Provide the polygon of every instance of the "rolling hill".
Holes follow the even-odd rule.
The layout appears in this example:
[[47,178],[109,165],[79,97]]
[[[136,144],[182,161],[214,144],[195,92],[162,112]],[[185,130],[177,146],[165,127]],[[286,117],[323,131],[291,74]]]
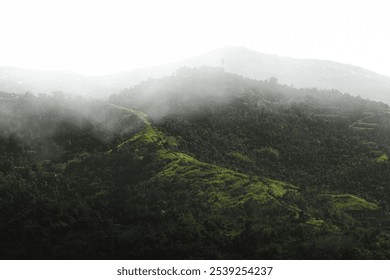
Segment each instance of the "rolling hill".
[[227,47],[213,51],[179,62],[165,65],[119,73],[106,77],[108,82],[113,83],[121,87],[128,87],[148,78],[158,78],[169,75],[181,67],[199,67],[204,66],[223,67],[226,72],[234,73],[242,76],[260,80],[265,80],[271,77],[276,77],[280,83],[300,87],[331,89],[335,89],[355,96],[360,95],[364,98],[386,102],[390,102],[390,77],[376,73],[360,67],[325,60],[307,59],[298,59],[274,55],[263,54],[244,47]]
[[275,76],[281,84],[292,85],[296,87],[303,87],[325,89],[335,89],[355,96],[359,95],[365,98],[390,103],[390,78],[357,66],[348,65],[330,61],[310,59],[298,59],[274,55],[263,54],[243,47],[226,47],[185,60],[163,65],[139,69],[102,76],[85,76],[70,72],[50,72],[4,67],[0,68],[0,91],[20,93],[31,91],[36,93],[58,91],[78,95],[86,95],[92,97],[101,97],[110,95],[137,84],[150,78],[159,78],[172,75],[181,67],[199,67],[204,66],[223,67],[225,71],[254,79],[265,80]]

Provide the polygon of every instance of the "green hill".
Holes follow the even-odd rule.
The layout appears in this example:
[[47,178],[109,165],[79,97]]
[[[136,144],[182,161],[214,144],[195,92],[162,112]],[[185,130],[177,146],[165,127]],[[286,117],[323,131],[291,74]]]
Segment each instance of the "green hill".
[[[250,80],[215,69],[202,69],[185,69],[174,77],[150,81],[110,98],[109,103],[73,99],[58,95],[2,95],[0,105],[0,221],[0,249],[4,259],[334,259],[389,258],[387,236],[389,220],[389,166],[382,156],[389,153],[386,105],[334,92],[284,87],[270,80],[260,81]],[[354,129],[353,125],[367,116],[368,111],[377,125],[369,130]]]

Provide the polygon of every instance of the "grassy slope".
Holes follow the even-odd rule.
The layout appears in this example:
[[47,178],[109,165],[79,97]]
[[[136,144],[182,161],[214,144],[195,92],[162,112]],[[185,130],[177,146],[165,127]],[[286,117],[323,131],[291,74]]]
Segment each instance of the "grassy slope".
[[[210,164],[199,161],[193,157],[181,152],[173,150],[173,148],[179,146],[174,137],[169,137],[156,129],[147,120],[145,115],[141,115],[145,123],[145,128],[129,139],[118,145],[118,150],[127,144],[136,145],[139,152],[150,145],[156,145],[157,149],[157,157],[159,161],[164,163],[163,169],[153,178],[159,180],[171,180],[173,179],[184,182],[191,182],[192,185],[201,187],[205,189],[211,189],[223,196],[222,191],[235,190],[244,187],[246,188],[246,193],[238,197],[231,197],[231,200],[241,201],[247,199],[249,195],[256,200],[264,202],[270,199],[274,200],[278,197],[282,197],[288,192],[296,193],[298,188],[289,184],[279,181],[268,179],[261,179],[258,177],[251,177],[245,174]],[[142,113],[128,109],[128,112],[135,113],[140,116]]]
[[[132,145],[137,153],[139,158],[142,159],[144,152],[148,150],[152,147],[156,154],[156,159],[160,167],[160,169],[150,181],[167,183],[171,182],[196,189],[199,196],[206,201],[212,207],[213,211],[220,211],[228,209],[241,208],[245,203],[249,201],[259,206],[264,206],[274,208],[281,208],[285,211],[290,212],[292,217],[297,218],[302,210],[297,206],[295,202],[302,199],[299,188],[287,183],[270,179],[251,176],[215,165],[199,161],[193,157],[178,151],[174,148],[179,146],[174,137],[169,137],[156,129],[147,119],[146,115],[137,111],[118,106],[114,106],[117,108],[139,116],[143,121],[145,125],[143,129],[124,142],[118,145],[118,149],[124,148],[127,145]],[[339,195],[325,195],[329,198],[331,206],[343,211],[364,210],[377,210],[378,206],[374,203],[368,202],[361,198],[348,194],[343,194]]]
[[370,210],[377,210],[380,208],[374,203],[368,202],[365,200],[359,197],[353,195],[347,194],[341,194],[335,195],[337,194],[333,195],[327,195],[331,203],[334,207],[343,211],[349,211]]

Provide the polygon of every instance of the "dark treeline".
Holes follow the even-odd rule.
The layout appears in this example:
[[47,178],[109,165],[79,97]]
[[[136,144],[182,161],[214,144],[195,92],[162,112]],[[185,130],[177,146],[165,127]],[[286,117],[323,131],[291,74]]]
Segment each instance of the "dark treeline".
[[389,226],[390,173],[388,160],[390,140],[388,106],[338,92],[315,89],[301,89],[279,84],[275,78],[264,81],[246,79],[215,68],[188,69],[183,68],[174,76],[158,80],[150,80],[110,98],[107,103],[82,100],[61,95],[16,95],[0,93],[0,251],[3,259],[246,259],[385,259],[390,257]]

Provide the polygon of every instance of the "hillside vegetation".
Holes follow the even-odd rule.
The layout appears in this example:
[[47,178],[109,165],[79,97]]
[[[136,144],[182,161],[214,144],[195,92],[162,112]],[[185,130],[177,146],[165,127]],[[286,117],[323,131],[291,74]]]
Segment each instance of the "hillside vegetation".
[[[149,81],[111,97],[106,103],[67,98],[61,95],[1,94],[0,177],[0,248],[3,258],[22,259],[203,259],[357,259],[366,258],[385,259],[389,257],[389,190],[390,174],[387,159],[390,144],[387,105],[341,94],[336,91],[323,91],[282,86],[274,79],[263,81],[250,80],[213,68],[183,69],[170,78]],[[362,122],[375,123],[372,129],[356,129]]]

